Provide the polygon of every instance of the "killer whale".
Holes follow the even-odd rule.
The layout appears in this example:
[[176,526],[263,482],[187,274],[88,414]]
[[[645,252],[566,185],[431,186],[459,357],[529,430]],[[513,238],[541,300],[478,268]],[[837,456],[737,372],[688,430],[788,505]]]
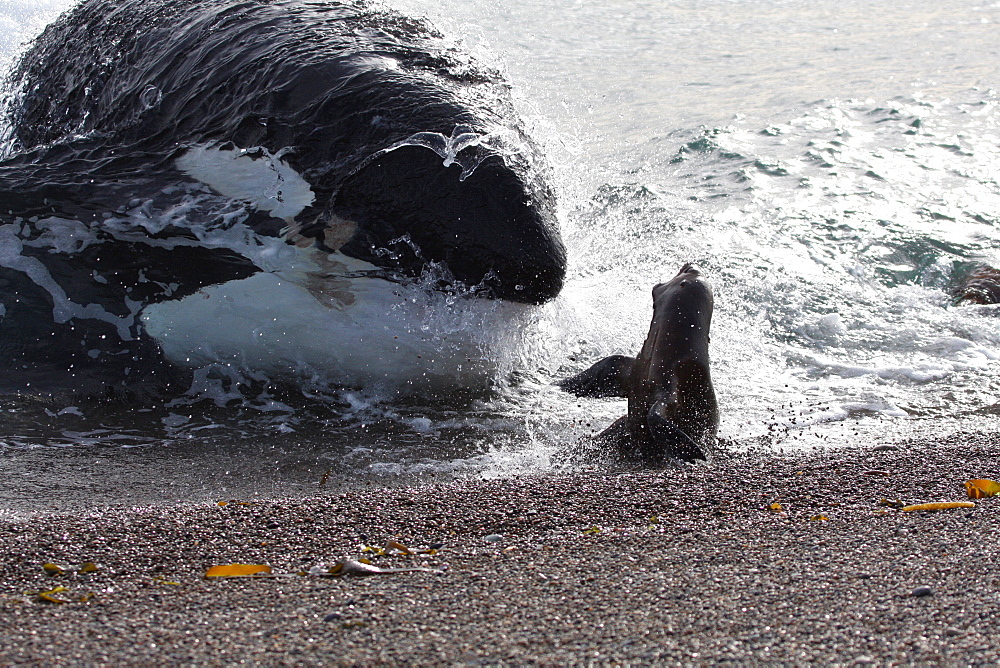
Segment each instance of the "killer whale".
[[[553,298],[561,290],[566,264],[543,160],[521,125],[504,79],[459,51],[426,22],[352,0],[322,3],[294,0],[84,0],[48,27],[31,45],[10,75],[9,129],[0,164],[0,390],[74,386],[96,394],[184,384],[184,374],[162,356],[162,337],[175,328],[156,308],[192,300],[204,288],[270,274],[303,284],[331,309],[349,310],[368,284],[405,285],[419,279],[438,288],[507,302],[537,304]],[[146,330],[159,321],[161,341]]]
[[719,420],[716,398],[710,375],[709,336],[714,300],[711,288],[694,265],[687,263],[674,278],[653,288],[653,316],[648,334],[636,358],[620,355],[604,358],[586,370],[559,383],[561,388],[578,396],[593,397],[623,397],[628,399],[628,413],[598,435],[598,440],[607,443],[625,459],[655,465],[673,459],[691,461],[708,459],[714,447]]

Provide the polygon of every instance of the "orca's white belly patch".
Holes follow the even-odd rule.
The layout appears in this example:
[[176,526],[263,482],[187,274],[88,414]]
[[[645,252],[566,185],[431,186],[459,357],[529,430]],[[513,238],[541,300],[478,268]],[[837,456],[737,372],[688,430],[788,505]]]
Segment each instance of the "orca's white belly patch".
[[497,347],[497,328],[509,327],[513,315],[526,307],[487,300],[457,298],[372,277],[302,278],[293,281],[277,273],[262,272],[245,279],[207,287],[183,299],[149,305],[141,315],[146,330],[160,345],[168,361],[193,368],[219,362],[281,376],[318,377],[329,383],[353,386],[390,385],[404,392],[446,388],[486,386],[503,354]]

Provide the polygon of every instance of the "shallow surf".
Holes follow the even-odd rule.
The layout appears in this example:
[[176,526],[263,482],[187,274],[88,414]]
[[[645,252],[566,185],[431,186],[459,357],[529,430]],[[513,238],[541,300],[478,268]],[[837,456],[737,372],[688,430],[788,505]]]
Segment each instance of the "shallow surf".
[[[441,304],[441,320],[469,333],[491,364],[473,371],[475,392],[427,391],[405,398],[376,380],[346,391],[310,372],[309,356],[284,361],[301,372],[278,383],[240,354],[204,360],[189,393],[153,407],[89,406],[16,397],[0,401],[7,417],[0,429],[0,464],[9,483],[0,492],[0,507],[11,513],[58,507],[295,493],[342,485],[462,476],[501,476],[550,470],[564,460],[557,455],[625,412],[622,401],[581,401],[558,391],[552,383],[609,354],[636,352],[650,317],[649,289],[687,261],[698,262],[717,293],[712,345],[713,371],[722,417],[720,436],[733,447],[808,448],[948,433],[971,420],[989,425],[1000,393],[1000,312],[995,306],[955,307],[948,293],[952,283],[980,262],[1000,264],[1000,101],[995,90],[1000,74],[992,48],[1000,5],[915,3],[885,9],[860,2],[689,2],[427,3],[405,0],[393,8],[428,17],[479,59],[502,69],[511,80],[518,106],[551,162],[571,265],[565,290],[556,301],[513,318],[500,336],[490,339],[489,310],[466,318],[454,304]],[[0,63],[9,66],[22,44],[71,2],[18,2],[0,11]],[[445,345],[428,337],[430,353]]]

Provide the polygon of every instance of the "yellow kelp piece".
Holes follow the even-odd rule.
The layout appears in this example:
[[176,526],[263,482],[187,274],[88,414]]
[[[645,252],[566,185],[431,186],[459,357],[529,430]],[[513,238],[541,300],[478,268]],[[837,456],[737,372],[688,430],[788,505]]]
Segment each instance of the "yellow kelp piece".
[[38,599],[45,602],[54,603],[68,603],[66,599],[57,597],[56,595],[67,591],[66,586],[59,586],[49,590],[37,593]]
[[965,482],[964,485],[969,498],[976,499],[994,496],[1000,494],[1000,483],[987,479],[973,479]]
[[901,511],[932,511],[953,509],[960,508],[974,508],[975,504],[971,502],[938,502],[936,503],[928,503],[909,505],[902,508]]
[[213,566],[205,572],[205,578],[222,577],[243,577],[261,574],[269,574],[273,571],[269,565],[235,564]]

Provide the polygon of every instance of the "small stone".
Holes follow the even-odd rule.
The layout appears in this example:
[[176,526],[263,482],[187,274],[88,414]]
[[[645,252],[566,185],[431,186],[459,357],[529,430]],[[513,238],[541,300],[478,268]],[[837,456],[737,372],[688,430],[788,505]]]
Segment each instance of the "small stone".
[[503,535],[497,534],[491,534],[484,537],[484,540],[491,543],[498,543],[504,540]]
[[949,637],[956,637],[962,635],[962,631],[958,629],[954,628],[949,628],[945,630],[945,635]]
[[343,615],[337,612],[333,612],[326,615],[323,619],[326,622],[338,621],[342,619]]
[[929,596],[933,594],[933,590],[929,586],[923,585],[925,586],[919,586],[912,590],[911,595],[915,597],[922,597]]

